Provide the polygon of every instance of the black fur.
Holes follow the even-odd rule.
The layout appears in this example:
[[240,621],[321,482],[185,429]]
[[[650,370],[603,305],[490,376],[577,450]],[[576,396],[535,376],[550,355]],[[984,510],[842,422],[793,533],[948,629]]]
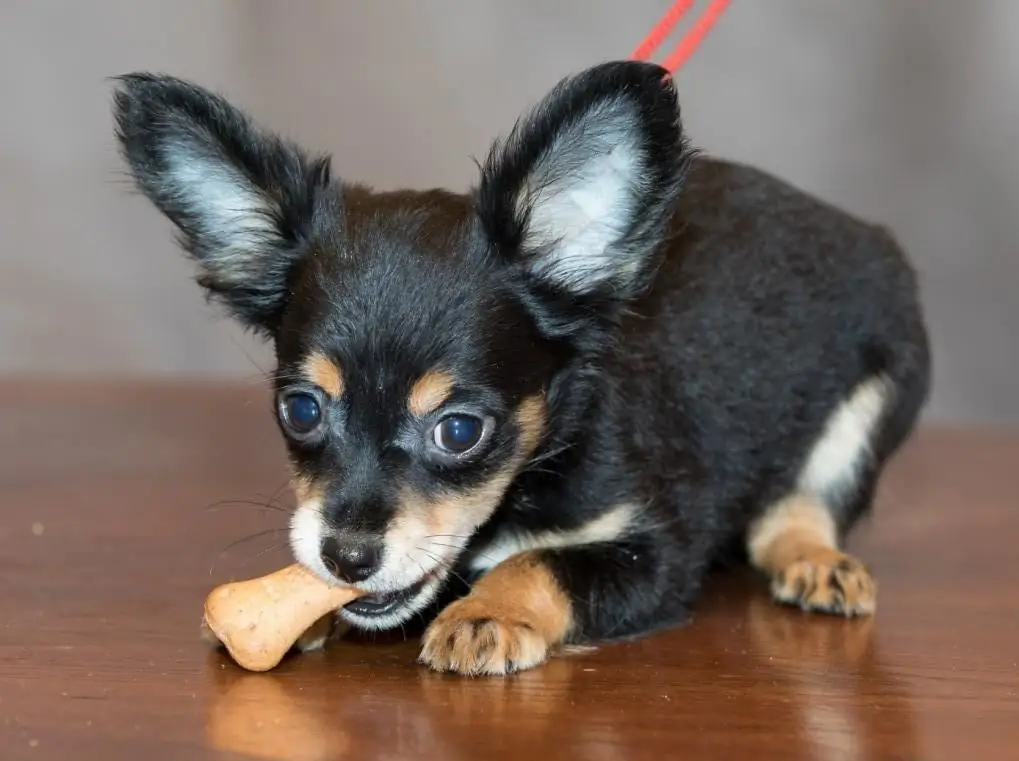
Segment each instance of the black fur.
[[[184,246],[203,264],[199,282],[245,322],[273,339],[278,357],[277,393],[307,386],[299,367],[311,352],[322,352],[347,371],[342,400],[326,401],[326,423],[320,436],[286,442],[298,471],[327,488],[327,515],[338,534],[381,536],[401,510],[406,489],[433,501],[486,484],[518,450],[522,431],[514,415],[524,400],[541,394],[548,405],[542,440],[459,560],[462,572],[508,530],[537,533],[578,528],[623,503],[644,508],[632,529],[614,541],[542,551],[574,605],[572,639],[583,642],[638,635],[685,620],[710,566],[741,546],[750,520],[794,489],[798,472],[833,411],[864,380],[883,375],[894,392],[854,488],[827,502],[843,533],[867,510],[883,465],[911,433],[928,393],[930,356],[914,272],[891,236],[753,168],[695,155],[683,137],[672,79],[653,64],[620,62],[600,65],[561,83],[490,155],[472,195],[441,191],[381,193],[330,180],[327,160],[309,161],[298,149],[262,132],[217,96],[170,78],[136,75],[123,78],[114,102],[121,144],[139,186],[182,230]],[[527,180],[541,162],[547,188],[581,176],[613,141],[632,147],[618,184],[620,223],[606,233],[604,257],[557,260],[558,237],[530,246],[535,210]],[[183,144],[215,173],[224,164],[269,199],[274,233],[238,270],[217,266],[223,240],[167,166],[166,154]],[[494,419],[494,432],[471,458],[455,463],[435,456],[428,445],[430,427],[451,408]],[[443,410],[418,421],[405,410],[413,382],[436,367],[455,378],[455,392]]]

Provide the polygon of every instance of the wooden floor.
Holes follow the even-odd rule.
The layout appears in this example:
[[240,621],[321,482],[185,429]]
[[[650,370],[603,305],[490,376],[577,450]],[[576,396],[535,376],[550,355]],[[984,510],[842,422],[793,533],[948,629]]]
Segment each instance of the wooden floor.
[[[881,587],[877,619],[852,621],[814,617],[771,605],[758,579],[739,573],[717,580],[690,626],[646,640],[560,660],[512,678],[470,680],[430,673],[415,665],[414,643],[350,643],[323,654],[291,658],[271,675],[244,674],[198,638],[203,597],[218,582],[262,573],[286,562],[284,513],[259,508],[285,483],[283,453],[268,415],[269,397],[260,387],[53,384],[0,383],[0,611],[0,759],[139,761],[222,759],[525,759],[657,760],[688,759],[780,760],[937,759],[956,761],[1019,760],[1019,435],[925,430],[896,461],[882,489],[876,516],[850,544],[875,570]],[[227,550],[232,541],[265,532]]]

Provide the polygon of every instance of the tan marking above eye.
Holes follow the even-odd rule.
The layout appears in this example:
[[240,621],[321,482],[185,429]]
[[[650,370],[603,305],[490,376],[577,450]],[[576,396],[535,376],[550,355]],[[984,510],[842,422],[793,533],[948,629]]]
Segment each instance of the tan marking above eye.
[[342,396],[344,389],[343,372],[337,364],[322,354],[317,352],[308,356],[302,364],[302,371],[305,379],[319,387],[332,397],[337,398]]
[[414,383],[408,396],[407,407],[413,415],[420,417],[426,415],[436,410],[448,399],[452,392],[455,380],[446,372],[433,370],[426,373]]

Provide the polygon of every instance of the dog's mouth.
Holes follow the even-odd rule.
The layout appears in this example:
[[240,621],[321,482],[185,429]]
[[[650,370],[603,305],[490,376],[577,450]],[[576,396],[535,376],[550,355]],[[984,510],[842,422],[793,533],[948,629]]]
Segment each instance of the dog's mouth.
[[439,577],[439,571],[432,571],[413,584],[400,590],[385,592],[378,592],[361,597],[343,607],[345,611],[362,618],[378,618],[390,616],[418,597],[427,584]]

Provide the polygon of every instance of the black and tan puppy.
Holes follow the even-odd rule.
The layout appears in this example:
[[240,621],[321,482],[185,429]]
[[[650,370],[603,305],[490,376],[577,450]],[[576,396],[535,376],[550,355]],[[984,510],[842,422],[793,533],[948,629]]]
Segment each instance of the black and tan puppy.
[[[737,550],[768,578],[775,600],[842,616],[874,613],[875,584],[862,563],[838,549],[843,536],[869,507],[882,466],[911,433],[929,391],[929,350],[914,272],[892,237],[754,169],[697,156],[684,139],[674,83],[657,65],[614,61],[565,79],[494,146],[469,195],[440,190],[380,192],[332,177],[329,164],[261,129],[219,96],[177,79],[140,73],[120,78],[114,101],[118,136],[137,185],[176,226],[208,293],[276,346],[275,411],[292,460],[298,504],[290,531],[295,558],[321,575],[360,585],[373,593],[342,610],[343,620],[362,629],[389,629],[427,615],[421,659],[433,668],[469,674],[498,674],[536,666],[557,646],[637,636],[684,622],[711,565]],[[469,593],[439,604],[462,576],[472,583]]]

